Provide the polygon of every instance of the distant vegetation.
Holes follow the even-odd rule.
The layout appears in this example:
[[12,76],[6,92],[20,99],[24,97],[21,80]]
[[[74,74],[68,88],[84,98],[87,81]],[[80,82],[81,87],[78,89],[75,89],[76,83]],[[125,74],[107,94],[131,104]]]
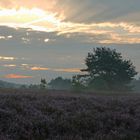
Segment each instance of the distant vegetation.
[[0,80],[0,88],[20,88],[22,86],[20,84],[16,84],[4,81]]
[[138,92],[140,92],[140,78],[136,80],[135,78],[131,83],[132,88],[133,86],[133,91]]
[[63,90],[70,90],[72,87],[72,81],[69,79],[63,79],[62,77],[58,77],[56,78],[51,80],[49,84],[48,85],[50,89]]

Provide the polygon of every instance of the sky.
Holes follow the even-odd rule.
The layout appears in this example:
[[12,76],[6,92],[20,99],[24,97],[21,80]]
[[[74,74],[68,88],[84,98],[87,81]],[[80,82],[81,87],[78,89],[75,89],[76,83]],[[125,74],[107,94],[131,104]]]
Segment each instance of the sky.
[[122,54],[125,59],[130,59],[136,67],[136,71],[140,72],[140,63],[139,65],[140,56],[140,0],[68,0],[0,0],[0,79],[3,80],[22,84],[39,83],[41,78],[45,78],[48,81],[59,76],[66,78],[70,78],[74,75],[79,74],[81,69],[86,67],[84,63],[88,52],[91,52],[93,48],[104,46],[115,49]]

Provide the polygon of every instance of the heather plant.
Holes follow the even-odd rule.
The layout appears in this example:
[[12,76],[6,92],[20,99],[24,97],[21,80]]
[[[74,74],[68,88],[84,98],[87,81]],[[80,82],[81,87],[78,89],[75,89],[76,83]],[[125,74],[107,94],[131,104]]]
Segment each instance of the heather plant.
[[134,95],[128,94],[117,95],[112,96],[112,94],[105,95],[93,94],[74,94],[67,92],[67,93],[60,91],[47,91],[47,94],[42,91],[31,91],[26,90],[26,92],[21,90],[1,90],[0,97],[0,139],[3,140],[61,140],[112,140],[140,140],[140,96],[137,94],[132,94]]

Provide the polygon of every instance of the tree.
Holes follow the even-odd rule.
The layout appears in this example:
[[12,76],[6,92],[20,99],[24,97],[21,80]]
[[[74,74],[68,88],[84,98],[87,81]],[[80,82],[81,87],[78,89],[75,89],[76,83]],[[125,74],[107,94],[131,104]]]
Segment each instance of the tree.
[[30,84],[28,87],[30,89],[34,89],[32,90],[37,89],[38,89],[42,86],[34,84]]
[[45,89],[47,85],[47,84],[46,80],[41,78],[41,79],[40,83],[41,81],[40,86],[41,89]]
[[98,48],[94,48],[92,53],[88,53],[88,55],[86,59],[85,58],[85,63],[87,67],[86,69],[80,71],[87,72],[86,79],[88,78],[87,83],[88,81],[88,87],[95,89],[105,90],[103,89],[110,90],[127,90],[130,88],[129,84],[134,77],[137,73],[135,70],[135,68],[130,60],[123,60],[121,53],[116,52],[116,50],[104,47],[100,47]]
[[72,83],[70,79],[63,79],[62,77],[58,77],[56,78],[51,80],[49,84],[50,88],[60,90],[66,90],[71,89]]
[[85,89],[85,84],[83,79],[81,75],[76,75],[78,76],[73,76],[72,81],[72,89],[75,91],[80,91]]
[[140,92],[140,78],[136,79],[134,79],[131,83],[132,87],[133,85],[133,90],[136,92]]

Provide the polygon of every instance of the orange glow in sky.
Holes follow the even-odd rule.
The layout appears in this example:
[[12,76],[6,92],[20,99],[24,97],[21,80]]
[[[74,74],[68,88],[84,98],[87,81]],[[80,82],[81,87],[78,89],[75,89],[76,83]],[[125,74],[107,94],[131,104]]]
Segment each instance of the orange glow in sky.
[[10,79],[21,79],[32,78],[32,76],[28,76],[15,74],[9,74],[5,76],[5,78]]

